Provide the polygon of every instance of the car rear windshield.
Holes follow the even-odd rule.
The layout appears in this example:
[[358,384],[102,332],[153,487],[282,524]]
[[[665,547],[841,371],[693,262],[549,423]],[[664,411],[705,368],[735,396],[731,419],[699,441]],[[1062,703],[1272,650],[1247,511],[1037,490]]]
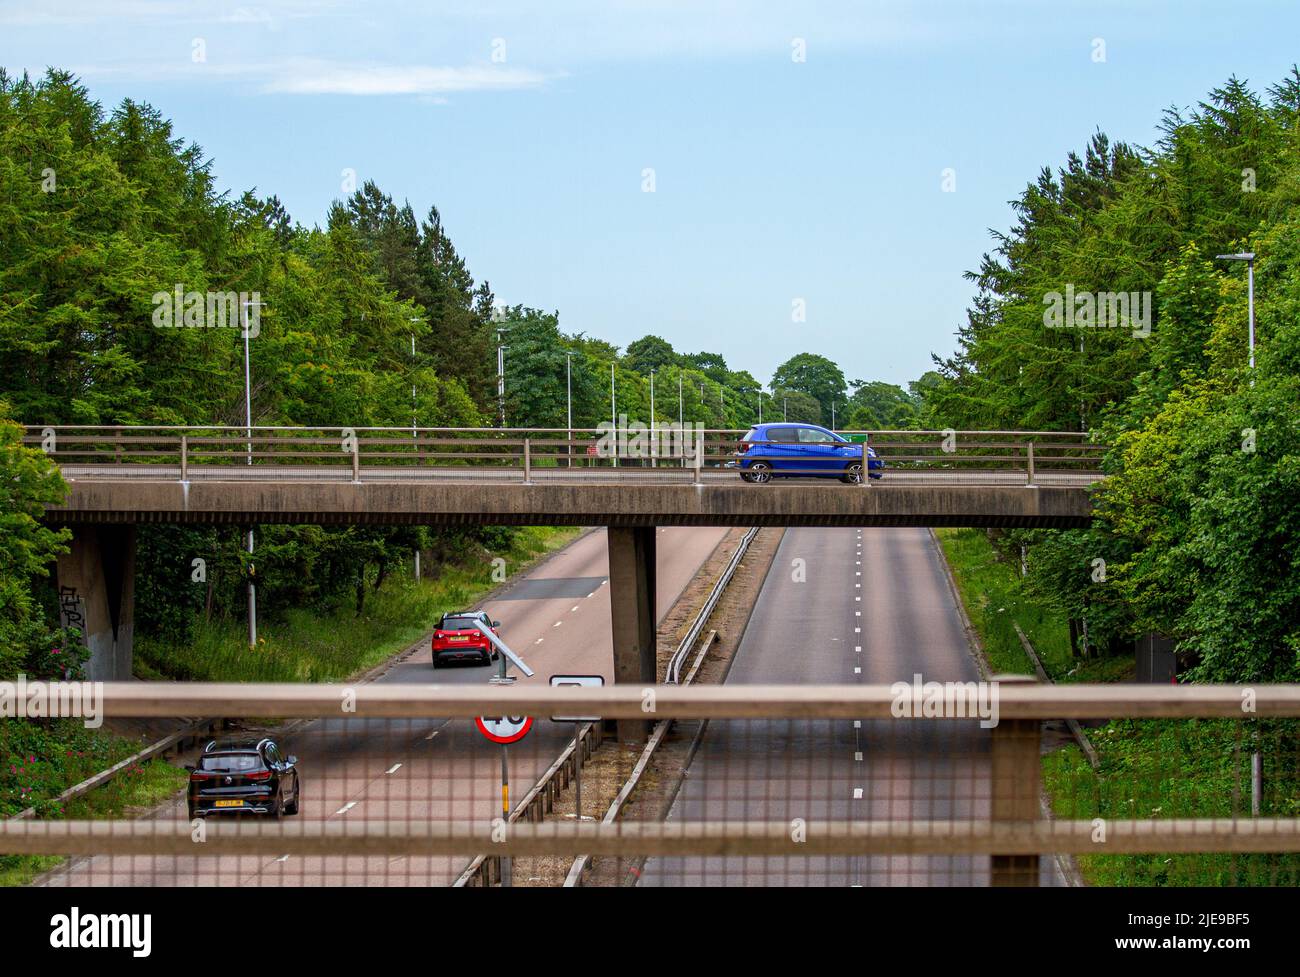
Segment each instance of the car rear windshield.
[[262,768],[261,757],[255,753],[241,753],[237,754],[222,754],[205,756],[200,760],[199,769],[205,771],[223,773],[240,773],[258,770]]
[[443,619],[441,626],[441,630],[475,630],[477,619],[469,616],[461,617],[447,617]]
[[751,428],[743,437],[741,440],[745,442],[750,442],[755,440],[756,432],[756,428]]

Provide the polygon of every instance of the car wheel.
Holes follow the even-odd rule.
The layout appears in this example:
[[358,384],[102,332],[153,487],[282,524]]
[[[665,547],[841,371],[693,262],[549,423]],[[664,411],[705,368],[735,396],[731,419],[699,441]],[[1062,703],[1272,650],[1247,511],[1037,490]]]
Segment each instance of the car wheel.
[[300,805],[301,784],[299,779],[295,777],[295,787],[292,804],[286,805],[285,809],[285,813],[289,815],[296,815],[299,813]]
[[277,797],[270,813],[271,818],[278,822],[283,819],[285,812],[285,806],[282,793]]
[[187,805],[188,815],[188,820],[193,821],[196,817],[196,811],[194,806],[191,804]]
[[432,668],[436,669],[440,668],[440,662],[438,657],[434,656],[432,660]]
[[761,484],[770,481],[772,477],[772,471],[770,466],[765,462],[755,462],[749,466],[749,474],[748,481]]
[[842,477],[842,481],[851,484],[857,484],[861,482],[862,478],[862,466],[860,462],[856,462],[846,467],[845,473]]

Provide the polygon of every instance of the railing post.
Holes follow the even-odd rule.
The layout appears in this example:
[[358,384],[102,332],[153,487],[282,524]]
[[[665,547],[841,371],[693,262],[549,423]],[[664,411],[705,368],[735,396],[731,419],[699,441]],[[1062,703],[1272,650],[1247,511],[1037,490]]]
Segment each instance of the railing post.
[[523,475],[525,484],[531,484],[531,438],[525,437],[523,443]]
[[180,458],[180,481],[188,481],[188,439],[187,435],[181,435]]
[[1035,484],[1035,465],[1034,442],[1032,439],[1027,442],[1027,485],[1032,486]]
[[352,479],[354,483],[360,481],[359,443],[360,442],[354,442],[351,453]]
[[704,436],[702,431],[697,430],[696,435],[695,455],[693,466],[693,482],[700,485],[702,481],[704,446]]
[[864,437],[861,450],[862,462],[862,468],[860,481],[860,485],[864,487],[869,487],[870,483],[869,454],[869,445]]
[[[1001,719],[991,732],[991,815],[994,822],[1032,824],[1040,819],[1041,758],[1040,753],[1041,721],[1036,719]],[[1037,886],[1039,881],[1039,855],[1000,855],[995,853],[990,856],[990,886]],[[989,680],[1002,686],[1034,684],[1032,677],[1017,675],[998,675]]]

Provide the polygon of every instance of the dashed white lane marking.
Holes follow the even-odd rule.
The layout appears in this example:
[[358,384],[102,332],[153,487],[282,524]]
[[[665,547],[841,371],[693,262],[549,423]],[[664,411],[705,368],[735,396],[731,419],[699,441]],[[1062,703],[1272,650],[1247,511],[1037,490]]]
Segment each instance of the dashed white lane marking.
[[543,643],[544,639],[539,637],[535,642],[535,646],[537,644]]
[[857,653],[861,653],[862,651],[862,646],[860,645],[856,645],[855,648],[855,652]]
[[431,740],[438,735],[439,731],[435,729],[426,737],[426,740]]
[[855,615],[859,617],[861,616],[861,611],[855,611]]
[[556,621],[553,626],[553,627],[557,627],[561,626],[563,622],[561,621]]
[[854,757],[855,761],[860,762],[863,760],[863,753],[860,751],[854,753]]
[[856,729],[860,729],[861,727],[861,721],[859,720],[855,720],[854,723],[854,728]]
[[397,771],[402,765],[399,761],[386,771],[386,775],[391,775]]
[[276,863],[282,863],[287,861],[290,855],[286,854],[276,859]]
[[585,596],[588,599],[594,596],[595,591],[592,592]]
[[853,800],[862,799],[863,795],[863,789],[859,787],[854,788],[853,795]]
[[855,596],[855,600],[856,602],[860,602],[861,601],[861,597],[859,596]]
[[861,561],[855,561],[855,565],[857,566],[861,566]]
[[855,576],[861,577],[861,571],[855,571]]
[[855,630],[854,628],[855,633],[861,633],[861,628],[859,627],[855,627]]
[[854,671],[855,674],[861,674],[862,670],[860,666],[855,666]]
[[349,801],[342,808],[336,811],[336,815],[341,815],[347,813],[356,806],[357,802],[355,801]]

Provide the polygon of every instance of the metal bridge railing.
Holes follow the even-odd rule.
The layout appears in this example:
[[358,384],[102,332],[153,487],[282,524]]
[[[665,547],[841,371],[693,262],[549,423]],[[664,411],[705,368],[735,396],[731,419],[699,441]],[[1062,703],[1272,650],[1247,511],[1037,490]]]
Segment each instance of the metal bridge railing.
[[613,476],[633,480],[701,481],[753,472],[752,463],[765,461],[789,475],[835,475],[847,482],[869,486],[875,479],[862,480],[861,471],[883,472],[889,483],[941,477],[970,481],[1007,481],[1026,484],[1084,484],[1101,477],[1100,464],[1107,447],[1080,433],[1019,431],[844,431],[861,457],[843,452],[800,458],[794,466],[785,454],[792,445],[769,441],[744,441],[745,430],[698,429],[665,423],[610,432],[602,429],[180,427],[106,426],[28,426],[23,442],[46,451],[73,476],[194,480],[257,477],[363,480],[401,478],[484,478],[578,480]]
[[[1042,686],[1015,676],[990,683],[952,683],[937,692],[917,685],[572,687],[382,684],[360,686],[128,683],[102,685],[102,714],[107,717],[226,716],[243,737],[273,736],[297,757],[307,787],[299,816],[280,821],[211,818],[197,828],[178,803],[133,820],[27,819],[0,823],[0,855],[82,855],[55,872],[50,884],[323,883],[451,884],[481,854],[514,860],[515,885],[564,874],[575,857],[593,856],[589,884],[885,884],[889,882],[1024,885],[1050,882],[1067,859],[1123,863],[1106,878],[1294,885],[1300,877],[1300,686]],[[505,759],[525,804],[534,803],[526,788],[549,771],[573,736],[573,724],[548,723],[549,716],[655,719],[681,727],[667,736],[664,762],[619,820],[596,821],[639,752],[639,745],[596,739],[583,778],[595,808],[567,810],[559,787],[530,818],[505,819],[499,777]],[[1108,721],[1124,736],[1138,727],[1165,745],[1135,758],[1102,735],[1100,777],[1084,762],[1073,768],[1053,762],[1052,720]],[[529,737],[506,748],[489,744],[466,718],[503,715],[536,717]],[[1264,754],[1266,795],[1258,816],[1249,814],[1252,755]],[[674,735],[695,744],[674,753]],[[990,718],[975,702],[996,704]]]

